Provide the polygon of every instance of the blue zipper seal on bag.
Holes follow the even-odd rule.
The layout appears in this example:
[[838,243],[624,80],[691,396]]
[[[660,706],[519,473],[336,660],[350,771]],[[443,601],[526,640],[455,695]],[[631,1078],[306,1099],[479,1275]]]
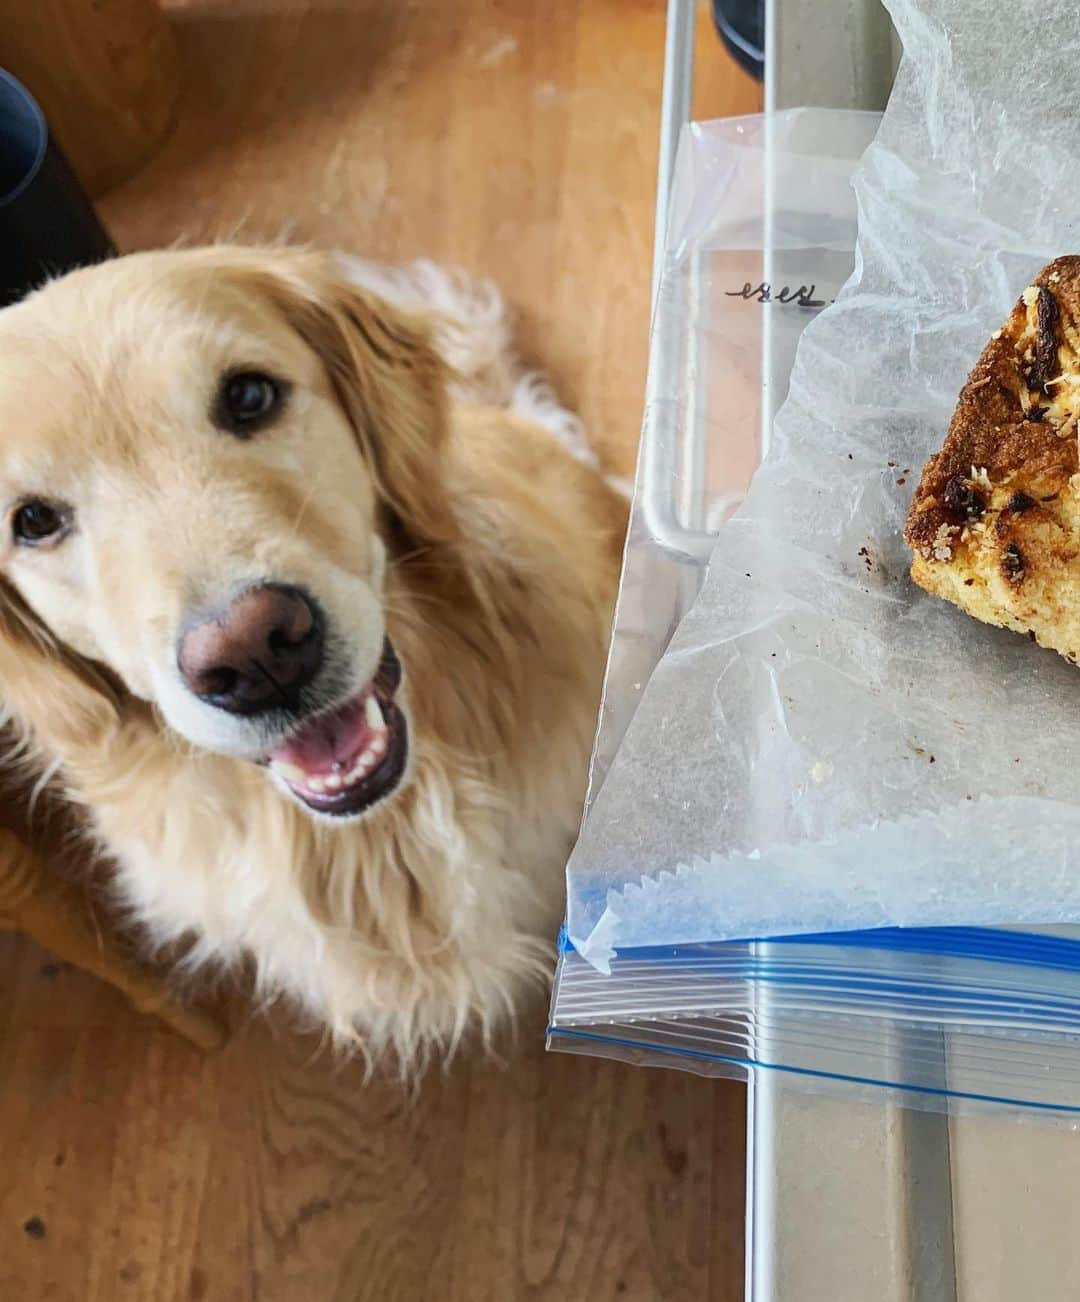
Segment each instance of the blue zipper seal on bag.
[[[760,944],[901,952],[974,959],[990,962],[1018,964],[1061,971],[1080,971],[1080,927],[1076,939],[1010,929],[959,926],[934,928],[905,928],[897,927],[830,933],[811,933],[711,942],[696,942],[683,945],[633,947],[615,951],[619,958],[661,962],[721,952],[739,946]],[[564,923],[558,934],[559,953],[576,952]]]

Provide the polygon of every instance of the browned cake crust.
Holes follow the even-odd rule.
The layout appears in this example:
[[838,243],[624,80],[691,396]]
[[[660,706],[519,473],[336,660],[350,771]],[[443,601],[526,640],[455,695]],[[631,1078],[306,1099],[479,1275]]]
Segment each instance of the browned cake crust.
[[962,390],[942,450],[927,462],[907,519],[904,537],[915,551],[912,576],[923,588],[951,600],[978,619],[1022,631],[1075,660],[1080,656],[1080,476],[1078,472],[1077,424],[1080,411],[1080,256],[1066,256],[1051,262],[1024,292],[1002,329],[990,340]]

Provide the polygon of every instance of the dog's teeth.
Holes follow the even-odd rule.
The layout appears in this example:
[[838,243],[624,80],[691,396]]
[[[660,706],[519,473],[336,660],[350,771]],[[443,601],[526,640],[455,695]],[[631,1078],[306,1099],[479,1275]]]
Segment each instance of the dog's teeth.
[[368,727],[375,732],[385,731],[386,726],[384,716],[378,701],[373,693],[367,697],[365,704],[365,716]]
[[325,779],[325,788],[328,790],[339,790],[343,784],[343,779],[339,773],[331,773]]
[[360,762],[360,766],[361,772],[366,774],[374,765],[376,757],[374,751],[370,748],[364,752]]
[[320,794],[324,793],[326,786],[323,779],[319,777],[308,777],[305,782],[307,789],[316,794]]
[[286,761],[271,759],[270,766],[273,772],[287,782],[294,784],[303,782],[306,776],[303,769]]
[[370,746],[370,752],[377,756],[382,756],[385,752],[387,748],[387,739],[384,731],[376,735],[373,739]]

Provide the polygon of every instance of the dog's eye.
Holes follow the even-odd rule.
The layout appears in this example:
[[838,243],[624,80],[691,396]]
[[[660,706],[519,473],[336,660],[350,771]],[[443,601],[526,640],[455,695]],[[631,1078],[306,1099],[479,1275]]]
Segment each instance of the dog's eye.
[[15,512],[12,518],[12,531],[17,542],[32,545],[39,544],[58,537],[67,531],[70,520],[70,513],[66,508],[41,500],[35,499],[23,503]]
[[219,427],[244,437],[269,423],[279,410],[286,392],[282,382],[260,372],[244,371],[230,373],[223,377],[214,406],[213,419]]

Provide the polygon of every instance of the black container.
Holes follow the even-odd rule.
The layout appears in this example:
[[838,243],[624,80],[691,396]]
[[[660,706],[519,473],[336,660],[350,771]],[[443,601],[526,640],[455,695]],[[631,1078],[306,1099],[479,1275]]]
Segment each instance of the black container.
[[712,8],[715,25],[727,49],[743,69],[760,82],[764,80],[765,10],[765,0],[713,0]]
[[34,98],[17,79],[0,69],[0,307],[14,301],[51,276],[109,257],[115,250],[94,209],[50,135],[44,115]]

